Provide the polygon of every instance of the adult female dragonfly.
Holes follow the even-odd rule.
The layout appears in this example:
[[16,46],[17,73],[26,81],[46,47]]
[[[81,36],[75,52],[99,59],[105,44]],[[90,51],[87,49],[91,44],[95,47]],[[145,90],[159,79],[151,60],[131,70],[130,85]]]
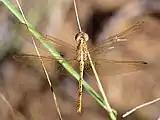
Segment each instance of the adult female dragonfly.
[[[70,59],[68,58],[65,59],[69,61],[69,63],[73,63],[75,62],[79,63],[80,76],[79,85],[79,94],[78,107],[77,112],[81,113],[82,105],[82,89],[83,73],[91,70],[89,66],[93,63],[95,67],[101,64],[107,68],[107,66],[110,70],[113,66],[115,71],[119,69],[119,72],[123,73],[124,72],[129,72],[136,71],[136,70],[144,68],[144,67],[147,63],[148,62],[140,61],[124,61],[110,60],[105,58],[97,58],[96,55],[100,56],[101,55],[105,56],[104,55],[110,52],[116,48],[120,46],[125,45],[129,39],[127,39],[128,36],[137,31],[140,30],[142,22],[138,22],[130,27],[124,31],[120,33],[110,37],[102,42],[102,43],[97,45],[90,48],[88,48],[87,43],[87,42],[89,39],[88,35],[86,33],[82,32],[78,33],[75,38],[77,42],[77,48],[72,45],[69,44],[64,42],[64,41],[51,37],[46,36],[47,42],[48,42],[54,46],[60,46],[65,47],[71,51],[69,52],[71,52],[75,53],[73,58]],[[39,56],[26,54],[22,54],[18,55],[15,55],[14,58],[15,59],[19,61],[20,60],[26,60],[30,58],[35,59],[39,59]],[[48,57],[41,56],[42,59],[55,60],[55,58],[53,57],[48,56]],[[109,72],[112,73],[114,73],[114,71]]]

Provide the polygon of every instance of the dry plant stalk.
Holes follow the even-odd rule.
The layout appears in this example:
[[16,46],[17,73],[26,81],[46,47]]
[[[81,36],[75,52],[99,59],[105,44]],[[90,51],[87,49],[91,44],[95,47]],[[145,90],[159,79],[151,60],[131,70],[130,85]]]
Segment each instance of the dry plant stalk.
[[[48,83],[50,87],[51,93],[52,91],[52,96],[54,100],[55,104],[58,114],[58,115],[60,119],[61,120],[63,120],[62,117],[59,106],[57,101],[56,96],[54,92],[54,90],[52,86],[50,78],[44,64],[43,59],[42,61],[41,56],[36,44],[34,39],[32,35],[33,34],[30,34],[32,41],[38,56],[42,66],[47,79]],[[18,6],[22,15],[25,22],[26,23],[26,18],[25,17],[22,9],[18,0],[16,0]],[[27,23],[26,25],[28,29]]]
[[151,101],[140,105],[134,108],[127,112],[123,115],[121,116],[124,118],[128,116],[137,110],[141,108],[145,107],[154,103],[160,101],[160,98],[158,98],[156,99]]
[[76,41],[80,42],[79,43],[77,47],[77,52],[78,56],[80,56],[77,60],[79,61],[80,65],[80,73],[79,88],[79,92],[78,101],[77,112],[80,113],[82,112],[82,87],[83,89],[82,85],[83,79],[84,63],[88,59],[90,63],[92,69],[98,84],[99,89],[101,93],[107,107],[110,113],[111,111],[112,113],[112,110],[109,104],[103,88],[97,73],[91,58],[89,51],[88,51],[86,42],[90,39],[89,38],[88,34],[83,32],[81,28],[78,12],[76,4],[76,1],[74,0],[75,16],[76,14],[77,25],[79,29],[79,33],[76,36]]
[[9,108],[9,109],[11,112],[11,114],[14,120],[16,120],[16,119],[13,108],[12,106],[1,92],[0,93],[0,97],[6,104]]

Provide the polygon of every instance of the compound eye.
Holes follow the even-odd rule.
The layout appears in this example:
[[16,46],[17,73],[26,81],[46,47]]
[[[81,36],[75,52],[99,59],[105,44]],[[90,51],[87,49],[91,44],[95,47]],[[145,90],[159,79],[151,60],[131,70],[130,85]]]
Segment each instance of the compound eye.
[[75,39],[77,41],[79,41],[83,39],[83,40],[88,41],[89,37],[87,33],[81,32],[80,32],[76,34]]
[[83,36],[86,42],[87,41],[89,40],[89,37],[87,33],[83,33]]
[[78,41],[79,41],[81,37],[79,36],[81,36],[81,32],[77,33],[75,36],[75,40]]

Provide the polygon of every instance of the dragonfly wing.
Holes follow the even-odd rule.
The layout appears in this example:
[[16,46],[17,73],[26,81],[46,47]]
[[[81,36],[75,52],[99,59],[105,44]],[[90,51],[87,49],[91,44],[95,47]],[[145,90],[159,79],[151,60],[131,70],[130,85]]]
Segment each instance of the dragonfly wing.
[[71,53],[72,52],[76,52],[76,47],[66,42],[64,42],[64,41],[57,38],[55,38],[51,36],[45,35],[44,37],[48,43],[52,44],[53,46],[57,46],[62,47],[66,49],[69,49]]
[[97,45],[90,48],[89,51],[92,54],[97,55],[95,54],[107,53],[118,47],[125,45],[129,40],[129,35],[130,37],[134,34],[132,33],[136,33],[140,31],[141,29],[142,31],[142,26],[143,22],[137,22],[137,23],[128,28],[124,31],[118,34],[112,36],[107,39],[103,40],[103,42]]
[[[60,60],[65,60],[63,59],[55,59],[54,57],[50,56],[40,56],[29,54],[21,54],[17,55],[14,55],[13,58],[14,60],[23,64],[23,65],[27,65],[31,66],[29,65],[33,66],[33,64],[39,64],[37,65],[42,66],[41,63],[40,58],[46,66],[48,63],[49,65],[53,63],[54,64],[55,62],[59,63],[56,65],[56,69],[55,72],[58,73],[63,73],[64,75],[64,71],[66,74],[66,71],[64,67],[58,62],[56,61]],[[77,63],[76,59],[71,59],[67,58],[69,59],[64,59],[67,61],[64,61],[68,63],[72,66],[73,66]],[[41,68],[42,70],[42,67]]]
[[109,60],[98,60],[98,61],[97,63],[97,59],[96,62],[94,62],[96,68],[99,69],[100,67],[100,72],[102,71],[106,71],[104,72],[103,73],[108,76],[112,76],[125,73],[135,72],[141,70],[146,69],[148,65],[147,64],[149,63],[142,61],[125,61]]
[[[60,39],[45,35],[41,34],[44,38],[44,41],[51,45],[55,48],[58,49],[59,47],[64,48],[66,49],[64,50],[68,49],[67,50],[71,52],[69,53],[75,53],[76,51],[76,47],[75,47],[72,45],[66,42],[63,41],[65,40],[60,40]],[[36,44],[37,47],[44,51],[50,52],[45,48],[44,47],[38,40],[35,40]],[[24,33],[29,33],[28,29],[26,25],[22,23],[19,23],[20,27],[21,27],[25,30],[27,31]],[[26,39],[24,40],[30,43],[33,44],[33,40],[32,39],[28,39],[26,40]]]

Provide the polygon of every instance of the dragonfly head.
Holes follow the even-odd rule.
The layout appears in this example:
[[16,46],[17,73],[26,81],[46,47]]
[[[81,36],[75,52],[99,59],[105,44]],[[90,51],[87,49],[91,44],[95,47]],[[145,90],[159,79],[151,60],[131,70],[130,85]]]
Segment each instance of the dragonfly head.
[[75,40],[79,42],[81,40],[83,40],[88,41],[89,39],[89,37],[87,33],[83,32],[80,32],[76,34],[75,39]]

